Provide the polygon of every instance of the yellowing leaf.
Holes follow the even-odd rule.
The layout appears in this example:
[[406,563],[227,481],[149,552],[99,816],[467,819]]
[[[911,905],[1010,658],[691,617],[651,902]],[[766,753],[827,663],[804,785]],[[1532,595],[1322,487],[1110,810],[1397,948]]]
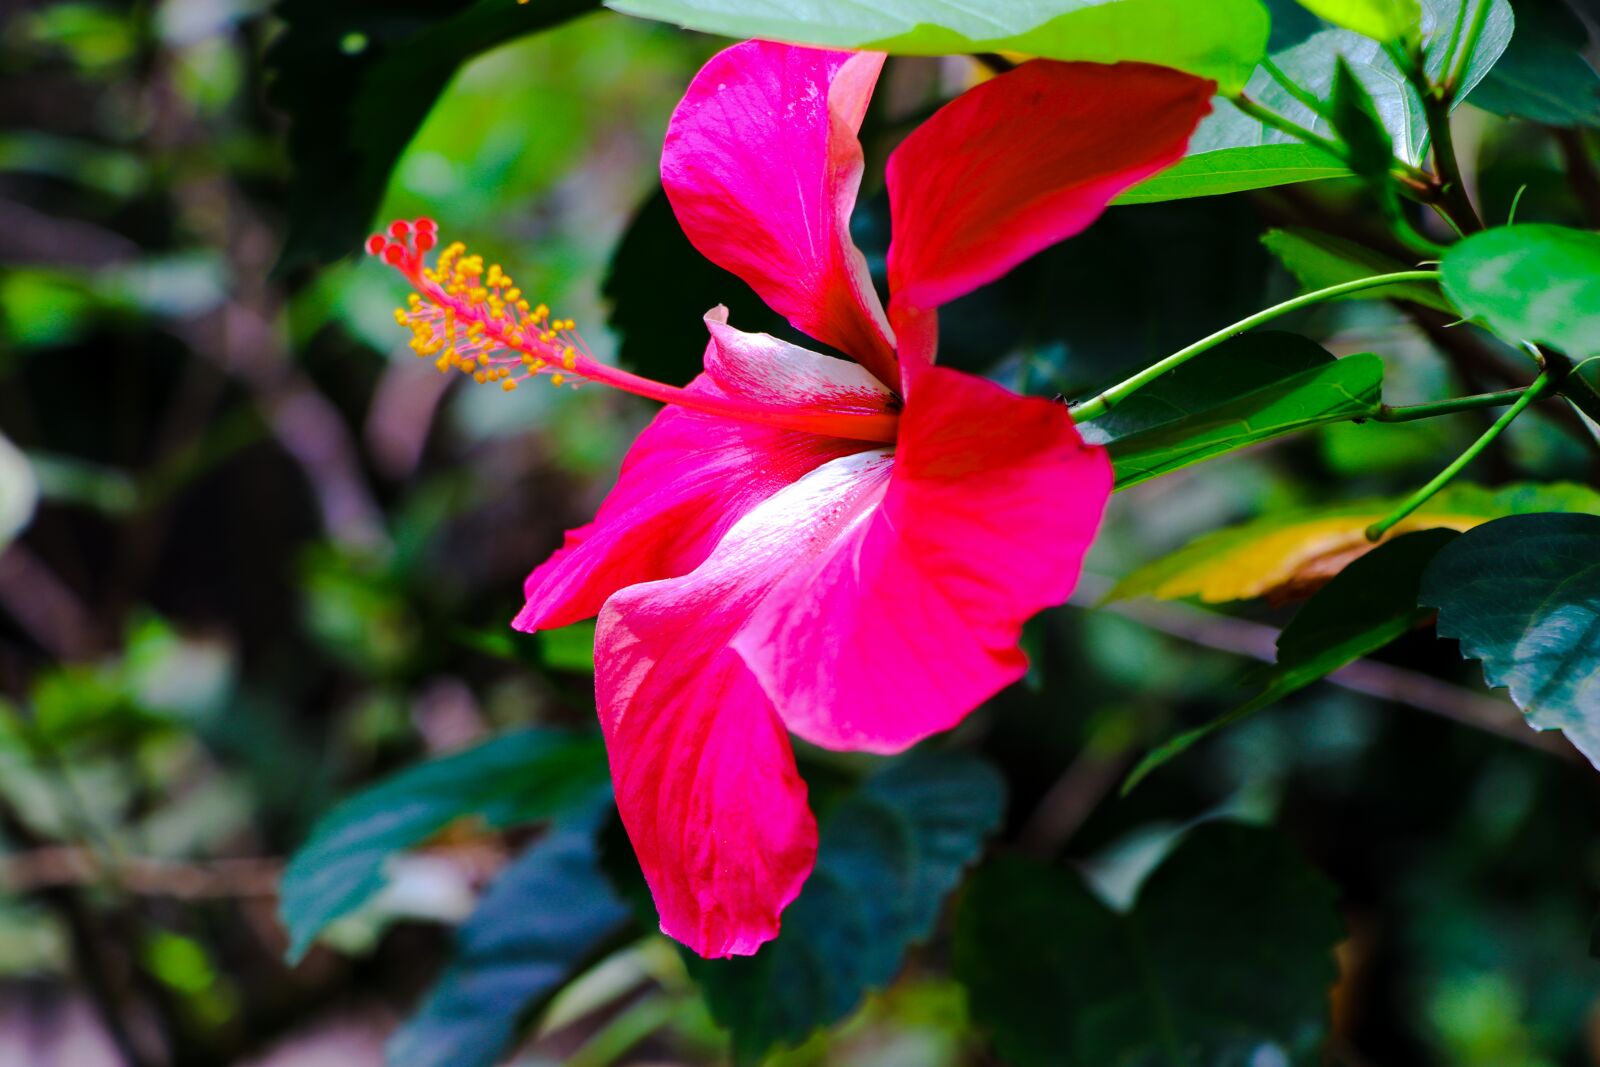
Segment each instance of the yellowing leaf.
[[[1287,600],[1314,590],[1375,546],[1365,538],[1366,527],[1391,512],[1399,500],[1371,500],[1265,516],[1244,524],[1205,535],[1179,551],[1143,567],[1123,579],[1111,593],[1110,600],[1149,595],[1161,599],[1195,598],[1208,604],[1264,597]],[[1466,484],[1447,490],[1390,531],[1386,540],[1417,530],[1443,528],[1463,531],[1505,515],[1541,512],[1574,512],[1600,514],[1600,493],[1576,484],[1517,484],[1494,491]]]

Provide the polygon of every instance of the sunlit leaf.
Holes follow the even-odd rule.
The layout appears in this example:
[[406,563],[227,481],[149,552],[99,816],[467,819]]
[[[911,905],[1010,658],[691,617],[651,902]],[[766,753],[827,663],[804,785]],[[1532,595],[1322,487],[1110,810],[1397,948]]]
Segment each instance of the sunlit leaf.
[[926,55],[969,52],[1010,51],[1054,59],[1105,62],[1135,60],[1168,66],[1216,80],[1224,93],[1241,86],[1263,54],[1268,32],[1268,15],[1257,0],[1209,0],[1201,5],[1187,0],[968,0],[964,3],[930,5],[920,0],[810,0],[802,5],[785,0],[605,0],[614,10],[732,37],[756,37],[819,45]]
[[1418,0],[1298,0],[1302,5],[1334,25],[1380,41],[1400,40],[1414,32],[1420,24],[1422,11]]
[[879,773],[832,811],[822,824],[817,865],[798,899],[785,911],[781,935],[751,957],[720,961],[689,960],[716,1019],[731,1031],[736,1062],[753,1063],[775,1044],[793,1044],[853,1011],[867,991],[892,981],[910,944],[928,937],[943,902],[999,823],[1004,803],[1003,783],[985,763],[961,753],[911,756]]
[[1266,688],[1244,705],[1204,725],[1182,733],[1152,750],[1130,773],[1124,785],[1124,793],[1157,768],[1216,731],[1273,704],[1350,663],[1377,650],[1424,622],[1431,613],[1418,605],[1419,588],[1426,565],[1459,534],[1451,530],[1435,529],[1408,534],[1389,540],[1351,563],[1308,601],[1278,636],[1276,665],[1259,678]]
[[494,828],[554,817],[590,804],[609,780],[603,747],[598,737],[551,730],[527,730],[501,736],[470,749],[414,766],[348,799],[322,818],[286,868],[280,889],[280,914],[290,934],[289,957],[298,960],[324,928],[372,898],[385,885],[384,865],[392,855],[423,842],[457,818],[475,815]]
[[394,1067],[489,1067],[500,1062],[521,1021],[554,993],[575,971],[632,925],[631,912],[613,893],[598,864],[594,833],[586,820],[578,819],[573,826],[560,826],[521,855],[498,875],[456,935],[453,959],[416,1012],[387,1042],[387,1061]]
[[[1392,511],[1398,500],[1366,500],[1321,508],[1283,511],[1205,535],[1179,551],[1136,570],[1118,584],[1111,597],[1151,596],[1163,599],[1192,597],[1210,603],[1247,599],[1304,587],[1315,588],[1372,547],[1363,534],[1366,528]],[[1389,537],[1416,530],[1442,528],[1464,531],[1501,516],[1550,511],[1600,514],[1600,492],[1571,483],[1523,483],[1492,490],[1470,485],[1451,486],[1393,529]]]
[[[1299,281],[1305,290],[1310,291],[1364,278],[1411,269],[1409,265],[1346,239],[1303,228],[1270,229],[1261,241]],[[1352,293],[1341,299],[1390,299],[1405,300],[1452,314],[1455,309],[1433,283],[1407,282]]]
[[1600,768],[1600,516],[1573,514],[1526,514],[1500,519],[1465,534],[1437,557],[1426,573],[1420,601],[1439,610],[1439,635],[1459,640],[1464,657],[1481,660],[1490,686],[1505,687],[1536,729],[1559,729]]
[[[1281,130],[1269,129],[1220,98],[1214,112],[1195,132],[1185,159],[1120,196],[1118,203],[1137,203],[1211,195],[1346,175],[1351,172],[1330,154],[1307,146]],[[1392,137],[1397,155],[1407,163],[1421,163],[1429,139],[1421,102],[1377,41],[1347,30],[1324,30],[1272,56],[1282,72],[1322,101],[1331,97],[1337,61],[1342,57],[1372,99],[1379,118]],[[1512,37],[1514,20],[1508,0],[1483,0],[1493,4],[1463,80],[1457,103],[1484,78]],[[1450,47],[1461,4],[1473,0],[1422,0],[1426,69],[1435,79],[1452,66],[1454,55]],[[1332,131],[1327,119],[1300,101],[1263,68],[1252,75],[1244,90],[1252,99],[1302,126],[1329,137]]]
[[1442,259],[1441,270],[1444,289],[1468,317],[1481,320],[1509,342],[1528,340],[1551,344],[1576,359],[1600,354],[1600,234],[1548,224],[1523,224],[1487,230],[1452,246]]
[[1268,332],[1237,337],[1156,380],[1098,419],[1084,423],[1080,429],[1087,441],[1107,446],[1114,461],[1119,490],[1200,461],[1303,428],[1373,412],[1379,406],[1384,364],[1376,355],[1364,354],[1337,360],[1314,343],[1288,333]]
[[989,1031],[1001,1059],[1018,1067],[1102,1067],[1109,1064],[1203,1065],[1314,1064],[1327,1027],[1329,991],[1337,976],[1332,949],[1343,936],[1332,886],[1279,837],[1268,830],[1212,822],[1191,831],[1147,880],[1127,914],[1115,913],[1073,872],[1018,858],[1005,858],[981,868],[964,895],[956,923],[955,967],[967,990],[974,1019]]

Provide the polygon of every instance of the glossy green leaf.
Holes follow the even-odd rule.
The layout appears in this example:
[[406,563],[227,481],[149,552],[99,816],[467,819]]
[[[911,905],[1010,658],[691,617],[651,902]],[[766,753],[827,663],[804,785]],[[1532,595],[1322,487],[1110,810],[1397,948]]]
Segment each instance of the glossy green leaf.
[[1131,772],[1124,785],[1125,794],[1155,769],[1222,728],[1271,705],[1356,660],[1383,647],[1425,621],[1430,613],[1417,605],[1424,568],[1446,546],[1461,534],[1448,529],[1431,529],[1402,536],[1386,542],[1348,565],[1306,603],[1278,636],[1276,665],[1263,676],[1265,690],[1242,706],[1206,724],[1180,734],[1152,750]]
[[988,1030],[1001,1059],[1015,1067],[1104,1067],[1110,1063],[1189,1067],[1260,1064],[1314,1065],[1327,1027],[1329,991],[1338,976],[1332,949],[1344,937],[1331,886],[1273,831],[1226,823],[1208,823],[1190,832],[1143,885],[1130,912],[1118,914],[1093,893],[1076,873],[1018,858],[1000,859],[977,872],[965,893],[956,922],[955,965],[976,1021]]
[[1423,11],[1418,0],[1298,0],[1303,6],[1334,25],[1380,41],[1394,41],[1406,38],[1419,29]]
[[1388,186],[1388,173],[1394,157],[1394,142],[1384,125],[1371,94],[1356,77],[1348,61],[1341,56],[1336,59],[1334,79],[1329,105],[1329,120],[1335,132],[1348,151],[1347,163],[1352,173],[1373,186]]
[[416,1012],[387,1042],[387,1062],[394,1067],[489,1067],[500,1062],[520,1023],[560,988],[565,981],[633,926],[630,910],[615,895],[599,866],[594,834],[586,819],[558,828],[527,850],[496,877],[456,936],[453,959]]
[[1438,609],[1438,634],[1459,640],[1464,657],[1481,660],[1490,686],[1505,687],[1536,729],[1559,729],[1600,768],[1600,516],[1566,514],[1530,514],[1504,518],[1470,531],[1438,556],[1425,575],[1420,602]]
[[[1411,269],[1408,265],[1343,238],[1303,228],[1270,229],[1262,238],[1263,244],[1297,279],[1305,290],[1310,291],[1364,278]],[[1434,284],[1409,282],[1356,292],[1342,299],[1388,299],[1405,300],[1448,313],[1456,310]]]
[[1465,315],[1481,321],[1507,341],[1529,340],[1551,344],[1577,360],[1600,354],[1600,234],[1548,224],[1523,224],[1493,229],[1472,236],[1447,250],[1441,265],[1443,288]]
[[751,957],[720,961],[688,960],[716,1019],[731,1031],[736,1062],[753,1063],[775,1044],[795,1044],[812,1032],[849,1014],[868,991],[892,981],[910,944],[928,937],[944,900],[998,825],[1003,811],[1004,785],[986,763],[962,753],[914,754],[882,771],[836,807],[822,823],[816,867],[797,900],[784,912],[782,934]]
[[279,912],[290,934],[289,959],[301,958],[321,931],[372,898],[385,884],[383,865],[394,854],[421,843],[455,819],[477,815],[494,828],[555,817],[590,804],[610,781],[603,746],[598,736],[538,729],[506,734],[472,748],[409,768],[341,803],[318,822],[308,840],[292,858],[281,882]]
[[967,0],[963,3],[930,5],[922,0],[805,0],[605,0],[615,10],[731,37],[755,37],[842,48],[881,50],[901,54],[932,55],[967,52],[1014,51],[1047,58],[1098,62],[1143,61],[1171,67],[1215,80],[1224,93],[1241,86],[1264,53],[1268,30],[1267,13],[1257,0],[1209,0],[1201,5],[1188,0]]
[[0,551],[27,526],[32,517],[38,498],[38,485],[27,457],[3,436],[0,436]]
[[1488,76],[1471,95],[1471,104],[1495,113],[1556,126],[1600,127],[1600,76],[1583,54],[1589,35],[1582,21],[1560,0],[1516,0],[1517,30],[1508,48]]
[[515,37],[544,30],[597,7],[599,0],[543,0],[528,4],[477,0],[280,0],[275,12],[286,25],[266,56],[273,75],[268,99],[291,119],[288,147],[295,174],[289,197],[289,228],[281,266],[338,258],[356,251],[371,226],[394,164],[461,63]]
[[1372,413],[1380,404],[1383,360],[1369,353],[1336,360],[1315,344],[1290,334],[1269,332],[1236,338],[1155,381],[1104,416],[1079,427],[1087,441],[1107,446],[1114,463],[1119,490],[1201,461],[1315,425]]
[[[1138,203],[1217,194],[1350,175],[1338,159],[1297,141],[1287,133],[1268,128],[1219,97],[1213,113],[1197,129],[1184,160],[1119,196],[1118,203]],[[1337,60],[1342,58],[1371,97],[1377,113],[1394,142],[1396,154],[1410,164],[1421,162],[1428,142],[1422,104],[1377,41],[1348,30],[1325,30],[1272,56],[1286,74],[1322,101],[1331,98]],[[1508,0],[1484,0],[1493,4],[1484,31],[1466,69],[1458,102],[1486,76],[1513,36],[1514,19]],[[1426,69],[1436,78],[1450,67],[1452,31],[1464,0],[1422,0]],[[1297,99],[1264,69],[1255,71],[1244,90],[1253,99],[1298,124],[1326,136],[1332,133],[1329,121]]]
[[[1295,581],[1307,570],[1326,575],[1326,565],[1340,565],[1368,547],[1363,530],[1390,512],[1400,501],[1396,498],[1360,501],[1314,508],[1278,510],[1246,523],[1206,534],[1178,551],[1135,570],[1116,586],[1108,599],[1150,596],[1165,599],[1192,597],[1212,603],[1259,597]],[[1600,515],[1600,492],[1574,483],[1518,483],[1491,490],[1464,483],[1445,489],[1393,530],[1391,537],[1412,531],[1435,528],[1467,530],[1507,515],[1554,511]]]

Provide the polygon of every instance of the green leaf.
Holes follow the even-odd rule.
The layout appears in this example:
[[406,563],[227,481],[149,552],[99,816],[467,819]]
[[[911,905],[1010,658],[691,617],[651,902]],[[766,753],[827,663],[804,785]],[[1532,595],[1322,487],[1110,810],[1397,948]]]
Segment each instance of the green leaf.
[[1178,735],[1150,752],[1130,773],[1123,787],[1124,795],[1151,772],[1220,729],[1269,706],[1354,661],[1381,648],[1423,623],[1430,613],[1417,605],[1423,570],[1440,551],[1461,534],[1444,528],[1404,535],[1384,543],[1351,563],[1310,599],[1278,636],[1276,665],[1264,676],[1265,690],[1245,704],[1211,722]]
[[1328,994],[1337,977],[1332,948],[1344,937],[1331,886],[1274,832],[1234,824],[1210,822],[1190,832],[1145,883],[1129,913],[1119,915],[1093,894],[1076,873],[1008,857],[982,867],[966,889],[955,927],[955,971],[967,988],[973,1018],[990,1031],[1000,1058],[1016,1067],[1103,1067],[1110,1064],[1213,1065],[1314,1064],[1327,1027]]
[[1600,768],[1600,517],[1574,514],[1530,514],[1504,518],[1470,531],[1438,556],[1425,575],[1420,601],[1439,610],[1438,634],[1459,640],[1464,657],[1481,660],[1488,684],[1506,688],[1536,729],[1559,729]]
[[38,485],[27,457],[2,435],[0,435],[0,551],[4,550],[11,540],[26,527],[31,520],[38,498]]
[[[1272,229],[1262,237],[1262,243],[1299,281],[1305,290],[1310,291],[1364,278],[1411,269],[1408,265],[1343,238],[1303,228]],[[1355,292],[1341,299],[1388,299],[1405,300],[1448,313],[1455,313],[1455,309],[1434,284],[1410,282]]]
[[679,225],[664,190],[658,187],[641,205],[613,253],[603,290],[613,309],[608,323],[620,336],[617,360],[637,373],[671,383],[686,383],[701,372],[707,332],[702,316],[714,306],[728,306],[730,323],[745,331],[783,334],[789,327],[741,279],[710,262],[693,247]]
[[1389,187],[1388,174],[1394,155],[1394,142],[1383,124],[1371,95],[1356,77],[1348,62],[1341,56],[1336,61],[1328,119],[1349,153],[1347,163],[1352,173],[1374,187]]
[[476,815],[495,828],[554,817],[590,804],[609,781],[603,746],[598,736],[543,729],[508,733],[473,748],[412,767],[344,801],[321,819],[285,871],[280,888],[280,914],[290,934],[289,959],[300,959],[320,932],[373,897],[386,884],[382,868],[390,856],[422,842],[457,818]]
[[1103,416],[1079,427],[1087,442],[1107,446],[1114,461],[1118,490],[1231,451],[1311,426],[1374,412],[1379,404],[1384,364],[1378,356],[1363,353],[1337,360],[1313,343],[1288,333],[1267,332],[1234,338],[1155,381]]
[[1600,76],[1582,53],[1589,35],[1582,21],[1560,0],[1516,0],[1517,30],[1502,58],[1470,97],[1473,105],[1501,115],[1521,118],[1549,125],[1600,127]]
[[962,3],[927,4],[926,0],[809,0],[801,5],[788,0],[606,0],[606,6],[625,13],[675,23],[692,29],[734,37],[757,37],[839,48],[866,49],[920,55],[1000,51],[1014,51],[1052,59],[1102,62],[1139,61],[1168,66],[1215,80],[1224,93],[1238,90],[1263,55],[1269,29],[1266,11],[1257,0],[1209,0],[1201,5],[1188,0],[966,0]]
[[518,1024],[632,926],[631,911],[614,894],[599,865],[593,829],[582,819],[555,829],[500,873],[457,933],[453,958],[416,1013],[390,1039],[385,1053],[392,1067],[493,1067],[516,1035]]
[[1334,25],[1383,42],[1403,40],[1419,29],[1423,11],[1418,0],[1299,0],[1301,5]]
[[[1108,600],[1147,595],[1163,599],[1193,598],[1212,603],[1260,597],[1299,580],[1307,572],[1320,578],[1370,548],[1363,534],[1367,526],[1389,514],[1400,500],[1393,498],[1278,511],[1246,523],[1206,534],[1178,551],[1135,570],[1114,588]],[[1391,536],[1434,527],[1464,531],[1505,515],[1555,511],[1600,514],[1600,492],[1574,483],[1519,483],[1492,490],[1468,484],[1451,485],[1393,530]]]
[[[1186,158],[1119,197],[1117,203],[1139,203],[1211,195],[1349,175],[1350,171],[1331,155],[1298,142],[1288,134],[1268,128],[1219,97],[1213,113],[1195,130]],[[1291,78],[1322,101],[1331,97],[1337,61],[1342,58],[1368,94],[1401,159],[1413,165],[1422,161],[1427,144],[1427,127],[1421,102],[1378,42],[1349,30],[1325,30],[1273,55],[1274,62]],[[1485,0],[1494,4],[1465,75],[1457,103],[1484,78],[1511,39],[1514,21],[1508,0]],[[1464,0],[1422,0],[1425,68],[1436,79],[1450,66],[1452,31]],[[1304,127],[1327,136],[1332,132],[1327,120],[1297,99],[1262,67],[1252,75],[1244,90],[1252,99]]]
[[395,162],[458,67],[468,59],[516,37],[546,29],[599,6],[597,0],[541,0],[531,5],[492,0],[281,0],[275,11],[286,25],[268,53],[267,64],[274,74],[268,99],[290,117],[289,154],[295,172],[289,198],[289,230],[279,267],[340,257],[355,251],[368,231]]
[[886,768],[836,807],[822,823],[816,867],[800,895],[784,914],[782,934],[751,957],[714,962],[689,958],[691,971],[701,983],[714,1017],[731,1031],[736,1063],[754,1062],[776,1044],[793,1044],[853,1011],[868,990],[886,985],[894,978],[908,945],[929,936],[944,899],[999,824],[1004,805],[1004,785],[986,763],[961,753],[914,754]]
[[1551,344],[1576,359],[1600,355],[1600,234],[1548,224],[1523,224],[1487,230],[1450,247],[1440,264],[1444,289],[1465,315],[1480,321],[1508,341],[1536,341]]

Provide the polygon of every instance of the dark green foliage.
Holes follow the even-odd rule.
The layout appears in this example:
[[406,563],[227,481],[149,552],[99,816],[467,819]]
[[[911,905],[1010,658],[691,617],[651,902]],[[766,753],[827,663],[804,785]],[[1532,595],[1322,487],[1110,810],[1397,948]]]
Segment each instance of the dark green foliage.
[[608,774],[599,737],[544,730],[509,733],[462,752],[411,768],[349,799],[322,818],[286,870],[281,889],[280,913],[291,934],[290,957],[299,959],[325,927],[371,898],[384,884],[382,868],[389,856],[423,841],[457,818],[476,815],[495,828],[555,817],[588,804],[605,786]]
[[289,152],[294,171],[288,234],[280,263],[285,267],[336,259],[355,252],[368,232],[394,163],[462,62],[515,37],[543,30],[597,7],[599,0],[541,0],[536,4],[478,0],[281,0],[276,11],[288,26],[266,59],[273,74],[270,101],[290,117]]
[[980,870],[969,886],[957,918],[955,968],[970,993],[973,1016],[990,1031],[999,1054],[1018,1067],[1133,1064],[1169,1067],[1245,1067],[1261,1055],[1292,1064],[1314,1064],[1327,1025],[1328,993],[1337,975],[1331,951],[1343,935],[1331,886],[1284,842],[1267,830],[1211,822],[1191,832],[1147,880],[1127,914],[1115,913],[1076,874],[1021,859],[1002,859]]
[[1559,729],[1593,761],[1600,762],[1600,517],[1587,515],[1533,514],[1505,517],[1470,531],[1439,555],[1427,571],[1421,592],[1421,603],[1439,609],[1439,635],[1460,640],[1463,656],[1481,660],[1490,685],[1506,687],[1537,729]]
[[928,937],[944,901],[1001,820],[1004,786],[989,766],[967,755],[952,753],[910,756],[875,775],[835,807],[821,826],[817,866],[799,897],[784,914],[782,934],[751,957],[724,961],[689,960],[716,1019],[731,1031],[736,1061],[751,1064],[775,1044],[791,1044],[850,1013],[869,990],[883,987],[893,979],[909,946]]
[[631,926],[631,913],[614,895],[600,869],[592,820],[580,818],[558,825],[499,874],[457,934],[453,959],[414,1015],[389,1040],[386,1057],[394,1067],[490,1067],[499,1062],[520,1021],[535,1009],[601,949]]

